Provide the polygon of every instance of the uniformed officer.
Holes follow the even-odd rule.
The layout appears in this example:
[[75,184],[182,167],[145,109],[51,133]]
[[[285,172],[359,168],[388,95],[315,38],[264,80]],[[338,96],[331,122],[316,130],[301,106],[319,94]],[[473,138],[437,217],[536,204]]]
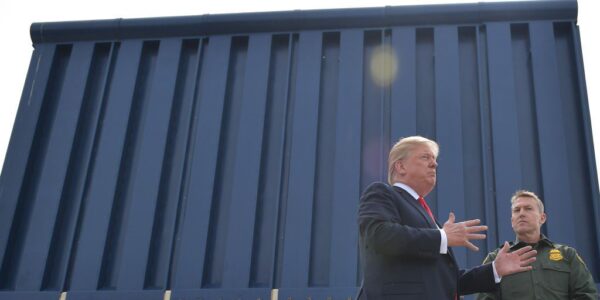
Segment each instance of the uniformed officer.
[[[538,196],[531,191],[518,190],[511,199],[512,215],[511,219],[512,227],[516,235],[516,241],[510,244],[510,252],[530,244],[537,252],[536,260],[532,265],[534,270],[505,276],[501,279],[500,288],[494,293],[482,293],[477,296],[477,300],[499,299],[597,299],[597,291],[593,279],[584,262],[574,248],[552,242],[540,232],[541,227],[545,222],[547,217],[544,211],[544,206]],[[494,260],[500,248],[488,254],[484,261],[486,263]],[[508,248],[509,244],[505,243],[504,248]]]

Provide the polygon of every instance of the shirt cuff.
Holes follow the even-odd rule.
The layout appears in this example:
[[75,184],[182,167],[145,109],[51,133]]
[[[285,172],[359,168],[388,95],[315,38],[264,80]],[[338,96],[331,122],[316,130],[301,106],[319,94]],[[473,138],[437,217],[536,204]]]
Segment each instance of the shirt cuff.
[[440,250],[440,254],[447,254],[448,250],[448,247],[447,236],[444,230],[439,228],[441,236]]
[[495,260],[494,262],[493,260],[492,265],[493,270],[494,278],[496,284],[501,282],[502,277],[498,275],[497,270],[496,272]]

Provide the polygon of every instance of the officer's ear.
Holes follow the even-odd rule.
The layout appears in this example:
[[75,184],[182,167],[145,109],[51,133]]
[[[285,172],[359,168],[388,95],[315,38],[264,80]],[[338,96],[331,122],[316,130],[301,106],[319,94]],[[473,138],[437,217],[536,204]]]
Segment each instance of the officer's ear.
[[540,224],[543,225],[546,221],[547,218],[546,213],[542,213],[541,216],[540,220]]

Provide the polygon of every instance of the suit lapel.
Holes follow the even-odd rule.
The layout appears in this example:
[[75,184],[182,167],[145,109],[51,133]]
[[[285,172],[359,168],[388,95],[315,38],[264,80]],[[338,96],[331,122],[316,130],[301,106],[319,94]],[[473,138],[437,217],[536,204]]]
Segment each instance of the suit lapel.
[[[423,207],[421,207],[419,203],[407,192],[403,189],[397,186],[393,186],[394,191],[397,193],[400,199],[407,202],[418,211],[425,220],[429,224],[430,228],[439,229],[444,228],[437,221],[435,225]],[[447,253],[451,260],[456,263],[456,261],[451,247],[449,245]],[[437,228],[436,226],[437,223]]]
[[407,202],[419,212],[423,218],[424,218],[431,228],[436,228],[437,230],[436,224],[434,224],[429,215],[425,210],[410,194],[400,187],[394,186],[394,190],[398,193],[401,199]]

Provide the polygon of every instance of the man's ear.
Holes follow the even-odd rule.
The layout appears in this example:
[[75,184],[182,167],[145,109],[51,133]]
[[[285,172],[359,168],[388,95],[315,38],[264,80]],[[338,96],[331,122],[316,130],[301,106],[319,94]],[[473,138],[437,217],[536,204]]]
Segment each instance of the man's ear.
[[542,213],[541,216],[541,224],[544,224],[545,223],[547,219],[547,215],[544,213]]
[[402,161],[403,160],[397,160],[394,164],[394,169],[396,174],[404,176],[406,173],[405,167]]

